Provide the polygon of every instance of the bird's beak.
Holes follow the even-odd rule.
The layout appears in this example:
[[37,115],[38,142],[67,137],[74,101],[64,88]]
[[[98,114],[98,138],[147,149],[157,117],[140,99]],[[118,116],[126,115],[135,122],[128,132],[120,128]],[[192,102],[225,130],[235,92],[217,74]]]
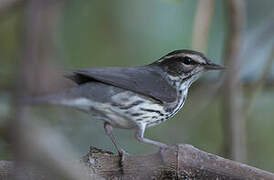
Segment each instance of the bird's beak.
[[204,68],[207,70],[224,70],[225,68],[226,67],[210,62],[208,62],[208,63],[204,65]]

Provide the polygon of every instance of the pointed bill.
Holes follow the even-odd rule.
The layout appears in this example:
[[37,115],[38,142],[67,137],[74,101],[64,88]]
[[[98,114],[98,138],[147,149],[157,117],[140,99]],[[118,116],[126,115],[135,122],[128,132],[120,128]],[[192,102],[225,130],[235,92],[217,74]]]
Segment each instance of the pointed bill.
[[207,70],[224,70],[225,68],[226,67],[210,62],[208,62],[208,63],[204,65],[204,68]]

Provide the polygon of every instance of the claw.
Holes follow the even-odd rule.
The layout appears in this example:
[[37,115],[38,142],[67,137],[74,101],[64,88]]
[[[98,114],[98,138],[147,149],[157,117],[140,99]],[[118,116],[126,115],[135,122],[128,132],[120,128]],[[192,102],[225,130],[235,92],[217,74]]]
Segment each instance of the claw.
[[160,153],[161,154],[164,150],[168,148],[169,146],[165,144],[163,144],[160,146],[159,147],[158,153]]
[[118,152],[120,157],[122,158],[124,156],[129,156],[129,155],[125,150],[121,149],[120,148],[119,152]]
[[161,149],[165,149],[169,147],[167,144],[165,144],[161,143],[159,147]]
[[119,153],[120,159],[119,164],[121,169],[121,173],[124,174],[124,170],[125,164],[124,163],[127,156],[128,158],[129,154],[127,152],[122,149],[120,149],[118,153]]

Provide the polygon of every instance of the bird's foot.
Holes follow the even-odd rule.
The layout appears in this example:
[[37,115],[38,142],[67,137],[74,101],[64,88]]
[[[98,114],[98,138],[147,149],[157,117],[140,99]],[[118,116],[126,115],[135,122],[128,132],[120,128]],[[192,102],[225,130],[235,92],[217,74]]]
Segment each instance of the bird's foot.
[[159,151],[161,151],[168,148],[169,146],[168,145],[163,143],[159,143],[158,145],[159,149]]
[[170,147],[166,144],[161,143],[161,146],[160,144],[158,152],[161,156],[162,157],[164,151],[168,148]]
[[124,163],[126,159],[129,155],[125,150],[121,149],[120,149],[118,153],[119,153],[120,159],[119,164],[123,175],[124,171],[124,168],[125,164]]

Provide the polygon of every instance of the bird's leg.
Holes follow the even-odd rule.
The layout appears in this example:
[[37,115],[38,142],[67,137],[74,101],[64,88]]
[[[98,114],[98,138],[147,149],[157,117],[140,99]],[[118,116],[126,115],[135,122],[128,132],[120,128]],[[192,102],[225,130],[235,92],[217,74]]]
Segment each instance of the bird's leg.
[[125,159],[128,154],[128,153],[118,146],[118,145],[112,133],[112,128],[111,124],[110,124],[107,122],[104,123],[104,128],[106,133],[111,140],[115,147],[118,152],[121,159],[120,160],[120,164],[122,172],[123,172],[124,163]]
[[115,137],[114,137],[112,132],[112,128],[111,124],[110,124],[107,122],[104,123],[104,128],[106,133],[111,140],[119,154],[119,156],[123,157],[123,155],[128,154],[121,148],[120,148],[116,141]]
[[145,124],[139,124],[137,127],[136,133],[136,137],[138,141],[146,143],[149,143],[161,148],[166,148],[169,147],[165,144],[160,142],[155,141],[145,138],[144,139],[144,134],[146,126]]

